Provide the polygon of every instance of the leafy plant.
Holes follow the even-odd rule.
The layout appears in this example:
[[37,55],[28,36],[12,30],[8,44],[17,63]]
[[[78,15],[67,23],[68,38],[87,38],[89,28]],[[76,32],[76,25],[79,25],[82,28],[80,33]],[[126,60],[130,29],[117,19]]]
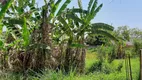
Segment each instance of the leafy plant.
[[[91,21],[93,18],[94,20],[94,18],[101,8],[102,8],[103,4],[99,4],[101,5],[97,6],[97,0],[94,1],[90,0],[89,4],[88,5],[88,10],[84,10],[81,4],[82,4],[81,1],[82,0],[78,0],[78,2],[79,8],[67,9],[65,14],[64,12],[61,16],[58,16],[58,20],[62,22],[58,24],[57,30],[59,30],[61,31],[57,34],[61,34],[59,36],[59,38],[63,36],[64,35],[66,35],[68,37],[67,40],[67,46],[68,46],[66,50],[67,52],[66,51],[66,56],[65,65],[69,65],[74,63],[71,62],[70,64],[69,61],[70,63],[69,57],[74,56],[71,54],[73,49],[72,49],[71,45],[73,45],[75,43],[81,45],[82,45],[82,47],[80,47],[79,45],[79,47],[75,49],[77,53],[74,57],[77,58],[79,58],[79,55],[80,54],[82,53],[82,57],[80,57],[81,60],[78,62],[76,63],[81,64],[83,64],[79,66],[78,69],[80,68],[81,71],[79,72],[83,72],[85,63],[85,53],[86,55],[85,48],[83,46],[86,46],[85,45],[85,35],[88,35],[101,34],[111,38],[112,39],[116,40],[116,38],[109,33],[109,31],[113,31],[113,27],[107,24],[103,23],[93,23],[92,25]],[[68,66],[67,66],[65,67],[70,67]]]
[[2,25],[2,21],[7,11],[12,4],[14,0],[8,0],[8,2],[4,5],[2,7],[0,14],[0,35],[2,32],[2,27],[3,29]]

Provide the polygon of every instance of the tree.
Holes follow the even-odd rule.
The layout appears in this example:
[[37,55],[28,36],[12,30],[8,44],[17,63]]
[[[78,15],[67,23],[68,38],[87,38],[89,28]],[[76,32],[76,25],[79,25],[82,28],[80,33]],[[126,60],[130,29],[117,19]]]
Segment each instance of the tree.
[[[89,4],[88,5],[88,10],[85,10],[82,8],[81,1],[82,0],[78,0],[78,2],[79,8],[67,9],[68,12],[65,14],[63,14],[63,17],[61,16],[58,18],[60,22],[61,20],[60,28],[63,32],[64,35],[65,33],[68,37],[67,40],[67,46],[65,58],[65,63],[64,65],[67,72],[71,70],[71,68],[76,69],[77,69],[78,72],[84,72],[85,64],[85,54],[86,56],[85,47],[85,35],[89,35],[100,34],[104,35],[116,40],[116,38],[114,37],[108,32],[105,30],[112,31],[113,31],[113,27],[107,24],[101,23],[93,23],[92,25],[91,21],[96,15],[99,11],[103,5],[102,4],[97,7],[97,0],[93,1],[94,0],[90,0]],[[79,12],[79,16],[78,14]]]
[[115,35],[118,39],[118,42],[116,43],[117,47],[117,58],[119,59],[124,58],[124,54],[125,56],[124,51],[125,43],[131,41],[130,30],[128,26],[120,26],[122,27],[118,27],[118,29],[114,31],[114,37]]
[[96,36],[87,36],[86,40],[86,44],[94,46],[101,45],[107,43],[108,39],[104,36],[98,35],[94,35]]
[[130,41],[130,30],[128,26],[120,26],[122,27],[118,27],[117,31],[116,29],[116,34],[122,37],[122,39],[126,41]]
[[[35,5],[35,0],[26,0],[22,1],[20,0],[16,0],[11,7],[10,5],[4,9],[4,11],[2,14],[3,17],[0,17],[0,19],[4,24],[1,26],[6,26],[7,30],[6,35],[6,41],[2,41],[0,42],[2,46],[4,42],[7,44],[6,47],[8,50],[3,53],[7,54],[9,60],[7,62],[13,69],[26,72],[26,70],[31,69],[38,70],[38,71],[46,68],[47,67],[52,68],[51,62],[53,58],[53,54],[52,56],[54,46],[54,42],[57,42],[60,46],[62,45],[66,45],[65,52],[65,56],[63,53],[63,66],[66,72],[69,72],[72,68],[77,70],[79,72],[84,72],[85,62],[85,57],[86,53],[85,50],[86,46],[85,45],[86,35],[94,35],[98,34],[107,36],[111,38],[111,39],[115,39],[111,34],[110,32],[113,31],[113,27],[107,24],[103,23],[93,23],[92,25],[91,21],[96,15],[99,11],[103,5],[101,3],[98,7],[97,4],[97,0],[90,0],[87,11],[86,9],[85,11],[82,6],[81,0],[78,0],[78,2],[79,8],[77,8],[67,9],[67,5],[72,1],[70,0],[66,0],[61,7],[62,8],[59,8],[59,4],[60,4],[62,0],[55,1],[53,0],[45,1],[45,5],[39,8],[39,7]],[[8,16],[3,16],[6,14]]]
[[136,39],[137,40],[141,40],[142,38],[142,30],[141,30],[137,28],[133,28],[131,29],[130,30],[130,36],[132,41]]

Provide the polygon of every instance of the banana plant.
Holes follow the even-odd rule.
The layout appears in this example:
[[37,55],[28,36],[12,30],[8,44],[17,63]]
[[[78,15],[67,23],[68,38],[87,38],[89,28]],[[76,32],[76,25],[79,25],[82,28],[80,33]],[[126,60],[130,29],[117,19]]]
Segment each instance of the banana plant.
[[[26,40],[30,40],[29,41],[33,38],[29,35],[31,35],[32,32],[33,34],[34,29],[38,27],[39,26],[41,25],[39,24],[41,19],[39,11],[40,11],[40,7],[39,9],[35,4],[35,0],[29,0],[31,1],[27,0],[21,1],[22,0],[18,0],[9,8],[11,9],[7,11],[7,15],[8,16],[4,17],[3,22],[6,27],[10,32],[11,30],[10,34],[12,33],[15,35],[10,37],[16,37],[20,39],[22,39],[23,44],[29,42]],[[26,33],[22,31],[26,31],[30,34],[25,38],[20,36],[26,35],[24,34]],[[23,25],[24,23],[25,25]],[[26,25],[26,27],[24,26]],[[24,19],[26,20],[23,20]],[[15,39],[16,41],[16,38]]]
[[[66,0],[63,4],[63,6],[62,4],[60,8],[59,6],[62,2],[62,0],[56,0],[58,1],[53,0],[49,0],[48,2],[45,0],[43,1],[45,1],[45,5],[43,6],[42,7],[42,14],[41,12],[42,16],[41,14],[42,18],[42,24],[44,24],[44,23],[48,25],[45,27],[49,27],[48,28],[44,28],[43,30],[44,32],[42,33],[46,32],[44,33],[49,34],[51,35],[47,36],[49,40],[49,36],[50,37],[50,41],[47,43],[50,45],[52,45],[53,31],[52,30],[57,27],[55,26],[57,21],[58,22],[61,22],[59,21],[58,21],[57,16],[59,16],[64,12],[68,5],[71,1],[72,0]],[[44,30],[47,29],[49,30]]]
[[[72,56],[71,53],[72,50],[71,46],[74,47],[76,47],[76,50],[74,50],[76,53],[76,55],[74,59],[79,60],[75,62],[77,66],[76,66],[79,71],[80,72],[84,72],[85,62],[85,56],[86,54],[85,49],[84,45],[85,47],[85,35],[91,35],[98,34],[106,36],[114,40],[118,40],[113,36],[111,35],[111,31],[113,31],[113,27],[110,25],[103,23],[91,23],[91,21],[96,15],[100,10],[102,8],[103,4],[99,4],[101,5],[97,6],[98,1],[96,0],[90,0],[90,2],[89,2],[87,10],[84,10],[82,5],[81,0],[78,0],[78,2],[79,8],[68,9],[68,12],[67,12],[61,16],[58,17],[59,20],[61,24],[60,24],[58,29],[62,29],[61,30],[60,32],[64,32],[61,34],[66,34],[68,37],[68,47],[66,51],[66,56],[65,56],[67,60],[65,60],[65,66],[67,67],[67,72],[69,69],[69,67],[71,65],[73,65],[69,63],[69,59],[71,59],[68,57]],[[66,66],[66,65],[70,65],[69,66]]]
[[[98,34],[106,36],[114,40],[118,40],[113,36],[112,35],[109,31],[113,31],[113,27],[107,24],[103,23],[91,23],[91,20],[95,18],[96,14],[100,11],[103,5],[104,4],[99,4],[101,5],[97,6],[98,2],[98,0],[90,0],[89,4],[88,5],[88,10],[87,8],[88,13],[84,15],[80,14],[81,18],[80,16],[80,20],[83,20],[84,22],[84,24],[79,25],[81,26],[80,28],[80,32],[79,30],[78,36],[82,37],[82,41],[80,41],[84,43],[82,43],[84,46],[85,41],[85,37],[83,36],[90,34]],[[86,52],[83,52],[82,55],[81,59],[83,59],[79,62],[83,64],[79,67],[83,70],[84,70],[85,62],[85,58]],[[80,5],[81,5],[81,0],[78,0],[79,7],[82,8]],[[85,49],[84,47],[83,51]]]
[[[40,15],[39,11],[40,13],[40,8],[38,8],[35,4],[35,0],[26,0],[20,1],[22,0],[16,0],[15,3],[13,3],[6,12],[6,16],[4,17],[3,18],[3,24],[4,22],[3,27],[4,25],[7,29],[6,32],[8,32],[8,36],[5,36],[7,41],[6,42],[7,46],[5,46],[12,50],[16,50],[15,51],[17,54],[15,54],[9,53],[9,54],[8,58],[11,59],[12,59],[12,58],[16,60],[16,59],[20,59],[18,58],[13,58],[13,57],[11,58],[10,54],[14,55],[17,56],[15,55],[20,55],[21,53],[18,54],[19,53],[17,52],[22,51],[26,53],[21,55],[24,55],[24,58],[27,58],[25,57],[32,54],[28,54],[28,51],[31,50],[32,50],[31,47],[32,41],[31,43],[32,39],[32,34],[35,28],[38,28],[36,27],[40,26]],[[20,62],[25,62],[29,60],[29,58],[28,58],[23,61]],[[26,67],[26,64],[23,64],[24,67]],[[17,67],[21,66],[19,65],[17,65]],[[23,69],[23,67],[20,68]],[[36,60],[35,57],[34,59]],[[12,65],[15,66],[16,66],[16,65]],[[10,1],[12,0],[8,0]]]
[[[46,68],[45,67],[45,63],[46,65],[45,61],[48,61],[51,57],[53,45],[52,42],[53,32],[52,30],[56,27],[54,26],[56,21],[57,21],[56,17],[60,15],[61,15],[61,13],[65,10],[67,6],[71,1],[72,0],[66,0],[63,4],[63,6],[62,4],[60,9],[59,6],[61,4],[62,0],[56,0],[58,1],[52,0],[44,0],[45,4],[45,5],[42,6],[41,10],[40,19],[40,23],[38,24],[41,24],[39,28],[37,28],[41,31],[39,33],[41,36],[41,41],[38,42],[38,43],[46,45],[46,48],[42,49],[39,50],[38,54],[39,56],[37,57],[38,61],[37,63],[39,64],[36,65],[38,69]],[[51,63],[47,64],[50,65],[50,64]]]
[[[42,14],[41,12],[42,20],[42,24],[43,22],[49,24],[51,25],[49,26],[53,27],[48,29],[51,29],[47,32],[52,32],[52,29],[56,28],[55,24],[56,26],[56,22],[59,22],[61,21],[58,21],[57,16],[59,16],[64,12],[67,7],[67,6],[71,1],[72,0],[67,0],[62,4],[64,5],[61,5],[60,9],[59,6],[62,2],[62,0],[56,0],[58,1],[53,0],[49,0],[48,2],[45,0],[44,0],[45,4],[46,5],[42,6]],[[53,35],[50,36],[53,37]]]

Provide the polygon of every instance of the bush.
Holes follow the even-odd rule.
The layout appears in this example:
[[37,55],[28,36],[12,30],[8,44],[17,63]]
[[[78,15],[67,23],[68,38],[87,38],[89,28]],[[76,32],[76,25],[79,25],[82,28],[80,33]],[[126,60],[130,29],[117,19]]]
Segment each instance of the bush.
[[138,54],[140,53],[140,49],[142,49],[142,41],[136,40],[134,42],[134,51],[137,55]]
[[109,74],[115,71],[115,68],[114,68],[110,65],[111,64],[106,61],[104,62],[98,61],[96,62],[89,68],[87,73],[101,72],[103,72],[105,74]]
[[103,62],[102,68],[102,72],[106,74],[109,74],[115,71],[113,67],[112,69],[112,65],[111,67],[110,64],[106,62],[104,64]]
[[97,36],[87,36],[86,43],[89,45],[95,46],[99,45],[106,44],[108,40],[105,36],[99,35],[95,35]]
[[119,62],[117,69],[115,69],[119,72],[121,72],[122,66],[123,68],[123,62],[121,62],[120,64]]
[[97,48],[97,54],[98,52],[97,56],[99,60],[103,62],[105,60],[107,60],[110,64],[116,57],[116,52],[117,54],[116,50],[117,52],[115,45],[107,46],[103,46],[103,45]]
[[89,68],[87,73],[91,73],[96,72],[94,71],[100,72],[102,67],[102,62],[100,61],[95,62],[90,68]]

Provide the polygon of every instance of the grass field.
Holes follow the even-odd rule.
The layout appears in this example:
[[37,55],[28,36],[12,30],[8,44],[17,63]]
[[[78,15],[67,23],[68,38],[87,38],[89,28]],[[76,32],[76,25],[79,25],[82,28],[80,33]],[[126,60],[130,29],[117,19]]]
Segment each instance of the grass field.
[[[28,76],[28,80],[126,80],[126,75],[125,60],[123,59],[119,60],[114,60],[114,61],[110,63],[104,62],[102,63],[103,67],[102,65],[102,71],[94,71],[93,73],[83,74],[79,75],[74,73],[73,71],[71,72],[67,75],[63,74],[61,71],[57,72],[53,71],[44,71],[42,75],[40,74],[35,73],[33,74],[37,76]],[[98,60],[95,52],[91,52],[90,50],[87,51],[86,60],[86,69],[85,69],[87,73],[88,70],[93,64],[98,62]],[[139,74],[139,58],[132,58],[131,61],[132,68],[132,72],[133,80],[138,80]],[[22,80],[23,78],[24,77],[20,74],[10,73],[0,73],[0,80]],[[118,67],[121,65],[122,69],[121,67],[119,71],[118,68]]]

